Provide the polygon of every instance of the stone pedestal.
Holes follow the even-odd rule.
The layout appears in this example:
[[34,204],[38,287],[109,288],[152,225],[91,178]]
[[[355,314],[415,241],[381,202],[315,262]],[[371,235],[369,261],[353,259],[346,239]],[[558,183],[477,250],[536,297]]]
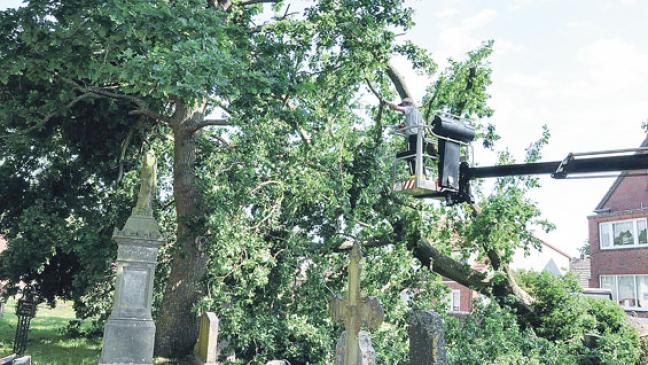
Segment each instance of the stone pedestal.
[[[361,330],[358,335],[357,352],[358,355],[356,365],[376,365],[376,352],[372,345],[369,333]],[[345,365],[346,341],[347,343],[346,332],[343,332],[336,345],[336,365]]]
[[122,230],[116,230],[113,237],[118,244],[116,283],[114,302],[111,315],[105,325],[100,365],[115,365],[120,364],[152,365],[155,334],[155,325],[151,316],[151,310],[154,276],[158,250],[162,242],[157,224],[150,210],[136,208]]

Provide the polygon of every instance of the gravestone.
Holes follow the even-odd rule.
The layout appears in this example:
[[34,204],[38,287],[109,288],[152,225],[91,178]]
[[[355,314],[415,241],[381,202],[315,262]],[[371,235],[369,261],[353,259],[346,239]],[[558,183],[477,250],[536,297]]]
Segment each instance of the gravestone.
[[[369,333],[361,330],[358,335],[358,355],[357,364],[364,365],[376,365],[376,352],[372,345]],[[336,345],[336,365],[344,364],[346,343],[346,331],[342,333],[342,334]]]
[[194,349],[195,362],[200,365],[217,365],[218,347],[219,318],[212,312],[206,312],[202,314],[200,322],[199,337]]
[[410,345],[409,354],[411,365],[448,365],[445,348],[444,327],[444,322],[441,316],[437,313],[433,311],[414,311],[409,321],[408,332]]
[[343,322],[346,330],[341,337],[336,348],[336,365],[375,365],[375,353],[371,344],[369,333],[359,331],[364,326],[374,330],[382,324],[384,313],[381,305],[376,297],[363,298],[361,294],[360,283],[361,264],[362,256],[360,244],[356,242],[353,246],[350,257],[350,261],[348,269],[349,275],[348,291],[345,299],[337,296],[330,302],[329,309],[331,315],[335,321]]
[[137,203],[122,230],[116,229],[112,237],[118,244],[117,267],[114,303],[111,314],[104,328],[103,346],[99,365],[131,364],[152,365],[155,331],[155,325],[151,315],[151,307],[153,288],[153,282],[158,250],[163,241],[156,222],[153,216],[152,205],[156,187],[156,163],[154,154],[150,152],[145,156],[142,166],[140,188]]

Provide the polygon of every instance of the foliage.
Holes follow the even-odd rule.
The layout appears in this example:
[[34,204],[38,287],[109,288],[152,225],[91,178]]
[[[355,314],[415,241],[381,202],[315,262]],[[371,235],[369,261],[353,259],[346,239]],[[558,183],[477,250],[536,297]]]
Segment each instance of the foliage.
[[541,273],[526,272],[520,274],[520,282],[532,292],[537,300],[535,307],[535,316],[526,323],[521,321],[514,312],[493,302],[486,305],[477,305],[475,311],[470,314],[463,325],[454,318],[448,318],[447,336],[450,362],[456,364],[624,364],[635,364],[639,357],[639,346],[638,335],[629,325],[623,311],[614,302],[590,298],[579,295],[579,289],[576,281],[572,276],[558,277],[545,272]]

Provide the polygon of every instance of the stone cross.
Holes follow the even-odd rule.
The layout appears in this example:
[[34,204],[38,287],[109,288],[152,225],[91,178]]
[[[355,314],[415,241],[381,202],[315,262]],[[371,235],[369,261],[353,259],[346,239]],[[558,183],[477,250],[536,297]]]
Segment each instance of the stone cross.
[[441,316],[437,313],[433,311],[416,311],[412,313],[409,323],[408,332],[410,345],[409,356],[411,365],[448,365],[446,355],[444,333],[444,322]]
[[153,216],[152,203],[156,189],[156,163],[154,154],[150,151],[145,157],[142,164],[140,188],[137,203],[122,230],[116,229],[112,237],[118,244],[117,267],[114,302],[111,314],[104,328],[103,346],[99,365],[129,364],[152,365],[155,326],[151,313],[151,308],[154,276],[158,250],[163,242],[157,223]]
[[337,295],[330,303],[329,308],[331,315],[335,321],[343,322],[345,327],[344,354],[344,360],[343,365],[360,365],[361,363],[359,336],[361,327],[365,326],[372,330],[377,329],[382,323],[384,317],[384,313],[381,305],[378,299],[374,297],[365,298],[361,297],[360,280],[361,264],[362,256],[360,244],[356,242],[353,246],[350,257],[350,261],[348,269],[349,275],[348,290],[346,298],[342,298]]
[[194,354],[196,358],[196,362],[201,365],[217,365],[218,345],[219,320],[214,312],[206,312],[202,314],[200,322],[199,337],[194,349]]
[[137,202],[135,207],[133,210],[133,215],[148,216],[152,216],[152,203],[155,197],[154,195],[156,190],[157,182],[157,166],[154,151],[149,150],[144,157],[140,173],[140,185]]

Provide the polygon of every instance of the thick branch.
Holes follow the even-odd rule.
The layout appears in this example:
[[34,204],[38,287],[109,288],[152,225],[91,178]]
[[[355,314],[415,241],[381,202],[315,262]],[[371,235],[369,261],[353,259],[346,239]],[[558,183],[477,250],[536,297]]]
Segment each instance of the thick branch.
[[135,115],[142,115],[147,116],[153,119],[165,122],[169,121],[167,117],[158,114],[150,110],[147,103],[142,99],[132,95],[122,94],[110,91],[106,88],[91,86],[82,86],[73,80],[65,77],[61,79],[66,83],[74,87],[74,89],[78,90],[85,94],[92,94],[108,98],[128,101],[136,105],[137,109],[133,110],[128,114]]
[[429,267],[435,272],[458,283],[484,294],[489,295],[493,284],[488,280],[487,275],[471,268],[468,264],[462,263],[444,254],[432,245],[431,241],[421,240],[413,252],[414,256],[423,264]]
[[516,307],[519,313],[527,313],[532,312],[533,298],[521,288],[516,283],[513,272],[507,267],[505,269],[507,279],[500,282],[495,282],[486,275],[471,268],[467,264],[463,264],[445,255],[438,250],[427,240],[421,240],[413,252],[415,257],[422,263],[432,266],[433,271],[443,276],[481,293],[485,295],[494,295],[500,303],[508,303]]
[[220,6],[223,10],[227,11],[235,4],[243,6],[247,6],[256,4],[267,3],[277,3],[281,0],[245,0],[239,1],[235,3],[234,1],[230,0],[208,0],[208,1],[212,7]]
[[390,63],[387,69],[387,74],[397,90],[401,99],[408,98],[412,98],[413,100],[413,95],[409,89],[401,73],[395,68],[393,64]]
[[461,116],[465,110],[468,102],[468,97],[474,86],[474,81],[476,77],[476,66],[471,66],[467,78],[466,86],[461,100],[457,106],[457,110],[453,111],[455,115]]
[[233,125],[229,122],[228,123],[229,118],[219,118],[215,119],[204,119],[200,121],[198,121],[195,125],[196,130],[199,129],[203,128],[207,126],[229,126]]
[[265,3],[277,3],[281,0],[244,0],[239,2],[240,5],[245,6],[256,4]]

